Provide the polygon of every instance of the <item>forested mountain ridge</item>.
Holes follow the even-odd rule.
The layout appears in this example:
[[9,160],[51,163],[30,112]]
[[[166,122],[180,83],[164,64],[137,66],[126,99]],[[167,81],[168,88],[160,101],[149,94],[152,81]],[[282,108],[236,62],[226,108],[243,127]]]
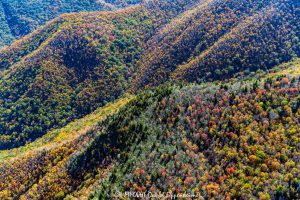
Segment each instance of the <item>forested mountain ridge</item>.
[[0,127],[0,149],[14,147],[41,136],[52,128],[59,127],[74,119],[79,118],[115,99],[125,92],[138,68],[135,64],[142,52],[148,39],[152,37],[160,27],[195,3],[195,1],[185,1],[177,9],[175,1],[165,1],[156,3],[150,2],[113,12],[76,13],[64,15],[50,22],[45,26],[16,42],[9,47],[0,50],[0,65],[2,69],[0,83],[0,97],[1,101],[0,114],[1,118]]
[[19,145],[36,138],[55,127],[61,127],[73,119],[81,117],[115,99],[128,90],[133,91],[160,84],[170,80],[194,82],[214,80],[221,78],[229,78],[239,72],[249,73],[258,69],[265,70],[299,55],[299,2],[292,0],[282,0],[254,1],[245,0],[238,2],[234,0],[192,1],[175,0],[177,1],[146,1],[141,4],[117,11],[65,14],[11,45],[0,50],[0,92],[1,105],[0,110],[1,121],[0,126],[1,133],[0,140],[0,148],[8,148]]
[[[277,67],[268,74],[262,71],[242,78],[236,78],[223,82],[182,85],[164,85],[154,89],[142,91],[134,97],[126,96],[86,117],[44,136],[41,140],[15,150],[0,152],[0,178],[5,181],[0,183],[0,197],[22,199],[113,199],[112,195],[122,194],[126,191],[138,192],[147,191],[160,194],[168,192],[177,195],[186,193],[197,195],[197,199],[229,199],[299,199],[300,189],[299,152],[300,112],[299,86],[300,70],[300,60],[296,60]],[[129,196],[115,196],[120,200]],[[76,135],[75,139],[68,140],[71,135]]]
[[116,1],[94,0],[74,0],[70,1],[66,0],[61,1],[55,0],[46,0],[42,1],[32,0],[25,0],[21,1],[17,0],[1,0],[0,5],[0,22],[1,26],[0,37],[0,47],[11,44],[14,40],[28,34],[40,26],[60,15],[60,14],[74,12],[94,11],[101,10],[113,10],[135,4],[142,2],[137,0],[120,0]]
[[282,1],[278,0],[258,1],[251,1],[219,0],[217,1],[207,1],[182,15],[174,20],[149,41],[149,46],[141,58],[140,62],[141,68],[136,81],[136,88],[144,87],[146,85],[156,85],[171,79],[175,80],[177,79],[198,82],[230,77],[240,71],[250,72],[259,69],[265,70],[285,61],[289,60],[293,57],[300,55],[299,44],[300,30],[298,21],[300,20],[300,3],[294,0]]
[[[224,36],[209,49],[185,65],[181,66],[174,74],[178,77],[178,74],[184,74],[182,79],[197,80],[202,77],[212,80],[218,78],[230,77],[230,74],[241,70],[254,71],[261,69],[266,70],[275,66],[283,62],[289,61],[291,58],[300,56],[299,40],[300,34],[300,26],[298,22],[300,19],[300,2],[292,0],[290,1],[273,1],[268,7],[246,19],[231,30],[230,33]],[[214,66],[218,66],[218,69],[212,70]],[[211,58],[218,58],[218,60],[214,60]]]
[[[0,50],[0,199],[133,199],[124,192],[150,192],[170,199],[169,195],[196,195],[194,199],[248,199],[277,200],[300,199],[300,85],[299,0],[146,0],[139,4],[115,11],[85,12],[64,14],[52,20],[23,38]],[[135,1],[110,0],[105,2],[123,6],[139,3]]]

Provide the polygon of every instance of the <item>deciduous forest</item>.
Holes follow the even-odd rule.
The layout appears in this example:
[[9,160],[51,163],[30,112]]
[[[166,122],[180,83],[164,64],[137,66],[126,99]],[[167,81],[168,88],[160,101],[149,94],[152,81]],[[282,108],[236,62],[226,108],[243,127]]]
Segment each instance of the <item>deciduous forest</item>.
[[195,199],[276,199],[281,200],[300,199],[300,2],[296,0],[184,0],[108,1],[27,1],[2,0],[0,7],[0,47],[0,92],[0,199],[134,199],[138,197],[128,196],[128,192],[159,194],[164,195],[164,199],[172,199],[172,195],[193,194]]

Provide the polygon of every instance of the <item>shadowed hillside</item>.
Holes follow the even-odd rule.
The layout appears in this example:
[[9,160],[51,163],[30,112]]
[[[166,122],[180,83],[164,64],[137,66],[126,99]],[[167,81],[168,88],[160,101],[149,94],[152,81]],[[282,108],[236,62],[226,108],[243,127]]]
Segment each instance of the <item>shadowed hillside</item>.
[[[242,199],[281,200],[300,199],[300,134],[300,54],[299,0],[147,0],[139,4],[115,11],[70,13],[62,15],[5,48],[0,49],[0,199],[133,199],[127,192],[142,192],[162,195],[160,199],[173,198],[169,195],[192,195],[197,199]],[[128,6],[138,1],[105,1],[111,5]]]
[[142,2],[138,0],[120,0],[116,1],[94,0],[71,0],[73,1],[64,0],[60,1],[56,0],[45,0],[41,1],[33,0],[25,0],[21,1],[15,0],[1,0],[0,5],[0,22],[1,26],[0,37],[0,47],[11,44],[14,40],[19,38],[30,33],[38,27],[44,24],[48,21],[53,19],[61,14],[65,13],[76,12],[92,11],[103,10],[115,10],[119,8],[128,6],[134,4]]
[[[37,138],[53,128],[61,127],[71,120],[81,117],[115,99],[125,92],[138,68],[134,63],[138,60],[145,47],[146,42],[151,38],[160,27],[169,21],[169,19],[186,9],[183,4],[178,8],[168,1],[160,3],[148,3],[113,12],[102,12],[71,14],[66,14],[50,22],[45,26],[16,42],[10,47],[0,50],[0,65],[3,70],[0,75],[0,115],[1,119],[0,126],[0,149],[15,147]],[[187,2],[186,6],[191,5]]]
[[[5,181],[0,183],[0,198],[11,197],[22,199],[37,199],[41,198],[54,199],[88,199],[110,199],[111,195],[130,191],[134,192],[149,191],[156,193],[171,192],[174,196],[186,193],[197,195],[199,200],[203,198],[229,199],[298,199],[300,190],[299,153],[298,137],[300,132],[299,119],[300,114],[299,83],[299,59],[294,62],[285,64],[268,74],[262,72],[246,77],[242,80],[235,79],[225,82],[180,86],[164,85],[155,89],[142,91],[136,97],[125,97],[114,103],[99,109],[94,113],[67,126],[49,133],[36,142],[14,150],[3,151],[0,155],[0,178]],[[117,199],[123,198],[116,195]]]
[[0,83],[2,104],[0,112],[2,119],[0,126],[1,135],[0,148],[8,148],[12,146],[17,146],[40,136],[54,127],[60,127],[73,119],[81,117],[115,99],[129,89],[131,91],[161,84],[169,80],[197,82],[229,78],[240,72],[248,74],[259,69],[265,70],[299,55],[299,3],[293,0],[249,1],[245,0],[238,4],[235,0],[201,1],[151,1],[115,12],[103,12],[72,14],[66,14],[50,22],[45,26],[16,42],[10,47],[0,50],[0,65],[2,69]]

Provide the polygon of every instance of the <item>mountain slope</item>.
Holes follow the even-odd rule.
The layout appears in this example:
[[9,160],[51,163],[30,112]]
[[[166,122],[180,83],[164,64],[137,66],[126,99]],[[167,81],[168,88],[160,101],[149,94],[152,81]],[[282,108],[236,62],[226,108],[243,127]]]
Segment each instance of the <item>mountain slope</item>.
[[14,39],[13,34],[12,36],[11,31],[9,25],[7,23],[6,19],[6,15],[4,11],[3,6],[0,6],[0,23],[1,27],[0,38],[0,47],[2,47],[8,44],[12,43],[12,42]]
[[[45,143],[40,146],[40,142],[31,144],[25,149],[9,150],[1,154],[0,175],[4,182],[0,182],[0,194],[2,198],[13,197],[21,199],[38,199],[42,197],[49,199],[87,199],[88,197],[96,199],[109,199],[109,195],[113,195],[127,191],[137,192],[148,191],[154,193],[171,192],[174,196],[187,193],[196,195],[200,198],[261,199],[298,199],[300,186],[299,149],[298,141],[300,130],[300,121],[299,76],[300,68],[299,59],[291,63],[284,64],[269,74],[263,72],[240,79],[232,79],[225,82],[178,86],[164,85],[155,89],[142,91],[135,97],[124,98],[97,111],[93,114],[69,125],[65,128],[46,135],[42,139]],[[74,135],[74,129],[79,138],[68,140],[68,135]],[[95,125],[88,130],[90,122]],[[98,123],[93,119],[97,114]],[[47,142],[48,137],[52,138],[54,133],[54,138]],[[57,143],[63,135],[62,142]]]
[[[130,63],[141,50],[141,41],[146,34],[141,34],[137,37],[138,32],[133,32],[129,29],[149,30],[145,23],[130,20],[136,11],[140,14],[133,19],[147,21],[147,13],[142,13],[135,8],[117,13],[75,14],[66,16],[68,22],[63,24],[53,35],[47,35],[46,41],[34,51],[9,68],[7,74],[0,80],[2,105],[1,110],[2,118],[0,127],[2,138],[1,148],[7,148],[6,144],[13,143],[10,139],[23,143],[30,138],[35,139],[54,126],[60,127],[72,119],[80,117],[120,95],[127,81],[127,75],[132,69]],[[12,135],[13,131],[20,135]],[[12,136],[6,138],[5,134]],[[19,143],[13,141],[15,146]],[[24,116],[24,110],[28,115]]]
[[[0,48],[0,199],[132,199],[126,192],[150,192],[168,198],[172,195],[193,195],[197,199],[300,199],[300,164],[299,160],[300,114],[299,3],[294,0],[210,0],[147,0],[140,4],[116,11],[64,14],[8,47]],[[116,0],[107,3],[118,3],[123,2]],[[128,92],[136,94],[122,96]]]
[[71,14],[66,14],[56,19],[10,46],[0,51],[0,97],[1,101],[0,114],[1,118],[0,127],[0,150],[20,145],[39,137],[52,128],[59,127],[74,119],[79,118],[116,98],[128,90],[134,92],[138,89],[161,84],[168,80],[194,82],[207,81],[231,77],[240,72],[249,73],[258,69],[269,69],[277,64],[299,56],[299,3],[293,0],[244,1],[239,4],[234,0],[193,1],[176,0],[178,1],[147,1],[142,4],[114,12],[102,12]]
[[[109,104],[102,108],[100,108],[91,114],[81,119],[72,122],[63,128],[54,130],[48,133],[38,140],[22,147],[10,150],[0,152],[0,177],[3,178],[0,184],[0,199],[14,198],[23,199],[22,194],[26,194],[30,188],[43,184],[43,181],[47,181],[53,177],[58,178],[57,174],[62,174],[63,168],[66,162],[75,151],[86,145],[94,136],[90,134],[98,122],[115,113],[121,108],[130,102],[135,97],[129,96],[125,96],[117,101]],[[55,194],[60,192],[59,190],[68,190],[70,184],[67,174],[63,174],[65,176],[61,176],[62,182],[58,181],[59,184],[68,182],[69,185],[61,185],[57,188],[46,187],[43,194],[45,199],[50,196],[54,198]],[[41,197],[31,195],[29,197],[35,199]],[[79,183],[74,179],[74,186]],[[54,168],[61,170],[59,173]],[[56,186],[54,183],[52,186]]]
[[[61,127],[73,119],[82,117],[97,108],[117,98],[127,90],[133,75],[139,68],[134,64],[143,51],[146,42],[156,31],[159,27],[167,23],[169,19],[185,10],[185,4],[178,8],[172,5],[177,2],[163,2],[154,4],[150,2],[114,12],[102,12],[71,14],[66,14],[50,22],[30,35],[18,41],[11,46],[0,51],[0,65],[3,70],[0,75],[0,119],[0,150],[18,146],[39,137],[53,128]],[[192,5],[194,1],[185,1],[186,6]]]
[[[104,163],[113,163],[114,169],[100,182],[94,199],[105,199],[108,195],[125,194],[125,191],[140,192],[149,191],[153,194],[169,193],[174,195],[191,194],[198,195],[198,198],[235,199],[298,199],[300,194],[299,167],[299,149],[298,140],[300,131],[299,120],[300,103],[299,94],[299,74],[294,77],[287,75],[265,75],[257,82],[255,77],[240,82],[232,80],[227,84],[216,84],[192,85],[182,87],[169,87],[161,88],[155,92],[145,93],[132,106],[125,109],[99,127],[105,127],[106,134],[101,134],[84,150],[71,160],[68,171],[75,176],[98,165],[104,167]],[[299,71],[299,62],[295,67]]]
[[0,9],[0,23],[3,25],[0,34],[0,47],[11,44],[12,41],[30,33],[31,32],[41,25],[45,24],[48,21],[53,19],[61,14],[65,13],[76,12],[92,11],[103,10],[115,10],[118,8],[125,7],[129,5],[140,3],[141,1],[138,0],[134,1],[128,1],[124,0],[116,1],[108,1],[100,0],[102,1],[92,0],[93,1],[86,0],[82,1],[76,0],[70,1],[66,0],[60,1],[54,0],[56,1],[48,0],[44,1],[30,0],[21,1],[13,0],[1,0]]
[[[280,63],[288,61],[293,57],[300,57],[299,41],[300,33],[300,29],[298,21],[300,20],[300,2],[290,1],[275,2],[261,11],[246,19],[236,27],[228,34],[221,38],[210,48],[205,52],[181,67],[174,72],[175,76],[180,76],[184,79],[194,80],[199,80],[201,77],[213,79],[230,77],[230,74],[241,70],[255,71],[258,69],[268,69],[275,66]],[[211,72],[210,75],[205,73]],[[217,70],[214,66],[218,66]]]
[[299,10],[300,6],[299,2],[294,0],[282,1],[278,0],[272,1],[251,1],[220,0],[216,1],[206,1],[183,15],[175,19],[149,41],[148,46],[139,63],[142,69],[138,74],[135,88],[142,88],[146,85],[157,85],[171,78],[177,80],[177,79],[191,81],[204,81],[230,77],[237,72],[244,71],[255,71],[259,69],[271,68],[279,63],[290,60],[293,57],[300,56],[299,47],[300,28],[298,23],[300,16]]

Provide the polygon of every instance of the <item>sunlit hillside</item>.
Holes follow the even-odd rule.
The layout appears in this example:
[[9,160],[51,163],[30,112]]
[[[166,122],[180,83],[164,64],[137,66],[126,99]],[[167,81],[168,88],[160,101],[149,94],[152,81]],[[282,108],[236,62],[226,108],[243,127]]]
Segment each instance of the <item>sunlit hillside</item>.
[[[3,28],[0,34],[0,40],[14,41],[15,36],[4,32],[19,30],[20,26],[17,22],[35,24],[25,26],[28,34],[0,50],[0,199],[41,199],[79,199],[138,199],[133,195],[153,194],[158,199],[225,199],[300,200],[300,2],[296,0],[151,0],[137,1],[133,0],[79,1],[38,1],[43,5],[27,9],[31,0],[27,0],[19,4],[13,4],[14,0],[3,0],[0,5],[0,24]],[[14,7],[10,20],[15,19],[9,27],[4,22],[7,17],[7,11],[2,9],[10,2]],[[50,6],[45,15],[37,15]]]

